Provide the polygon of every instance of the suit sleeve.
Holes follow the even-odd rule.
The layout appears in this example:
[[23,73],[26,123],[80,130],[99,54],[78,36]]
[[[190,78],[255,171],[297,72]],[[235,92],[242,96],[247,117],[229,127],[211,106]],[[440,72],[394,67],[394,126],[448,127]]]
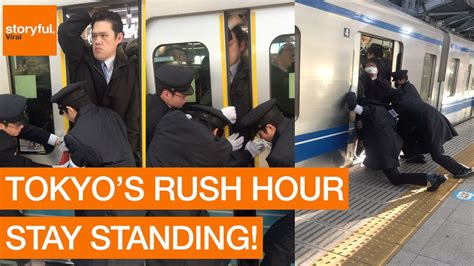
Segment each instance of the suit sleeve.
[[[81,35],[82,33],[91,22],[91,18],[87,12],[80,12],[73,15],[65,22],[60,25],[58,29],[58,41],[67,59],[70,66],[75,66],[83,57],[87,48],[85,43]],[[70,69],[71,73],[75,70]]]
[[51,134],[51,133],[48,132],[40,128],[33,126],[34,125],[25,124],[18,137],[22,139],[23,139],[35,142],[46,146],[47,145],[52,146],[48,144],[48,140]]
[[[125,116],[125,122],[127,130],[127,137],[130,144],[133,152],[135,152],[138,150],[138,146],[140,130],[140,93],[138,84],[137,73],[134,75],[130,75],[133,80],[131,81],[132,87],[131,85],[132,91],[131,91],[129,107]],[[130,72],[135,72],[135,68],[132,66],[130,66],[131,70]]]

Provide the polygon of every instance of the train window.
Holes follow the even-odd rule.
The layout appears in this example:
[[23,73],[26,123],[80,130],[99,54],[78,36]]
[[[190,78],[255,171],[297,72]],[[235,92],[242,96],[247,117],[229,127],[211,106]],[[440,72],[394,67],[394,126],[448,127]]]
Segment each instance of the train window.
[[294,117],[295,91],[295,34],[290,34],[288,35],[280,35],[273,40],[270,46],[270,97],[276,99],[279,107],[286,117],[291,119]]
[[459,66],[460,59],[454,58],[451,60],[449,71],[448,84],[448,88],[449,96],[454,96],[456,93],[456,86],[458,74]]
[[[54,134],[54,128],[52,104],[50,102],[52,94],[49,56],[11,56],[9,59],[9,67],[10,69],[13,93],[27,98],[27,113],[29,117],[28,123],[43,129]],[[46,154],[53,150],[46,149],[43,145],[37,144],[24,140],[19,140],[20,153]]]
[[431,97],[432,91],[432,87],[435,70],[436,64],[436,55],[426,53],[424,57],[424,62],[422,72],[422,77],[420,93],[421,98],[425,101],[429,101]]
[[[361,34],[360,47],[360,62],[361,72],[368,60],[375,60],[375,62],[380,69],[381,66],[384,70],[379,70],[379,74],[384,78],[390,81],[391,80],[390,75],[393,69],[397,69],[401,67],[400,63],[401,59],[401,44],[392,40],[387,39],[380,37],[368,34]],[[398,56],[394,59],[394,55]]]
[[472,64],[470,64],[468,68],[468,71],[466,81],[466,91],[469,90],[469,83],[471,75]]
[[182,66],[192,68],[194,72],[194,79],[192,83],[195,93],[187,98],[187,103],[195,103],[203,105],[212,106],[210,69],[209,52],[206,46],[199,42],[188,42],[186,43],[182,43],[161,45],[156,48],[153,53],[153,57],[154,71],[156,71],[160,66],[165,64],[182,65]]

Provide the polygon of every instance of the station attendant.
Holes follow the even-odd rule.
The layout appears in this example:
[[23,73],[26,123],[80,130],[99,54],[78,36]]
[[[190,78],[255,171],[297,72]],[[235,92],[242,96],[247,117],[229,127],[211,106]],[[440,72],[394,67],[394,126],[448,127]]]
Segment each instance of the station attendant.
[[[259,105],[248,113],[242,120],[242,126],[254,130],[258,136],[271,144],[271,150],[266,160],[270,167],[294,167],[294,122],[284,116],[277,106],[277,102],[274,98]],[[288,266],[295,262],[295,253],[294,249],[295,243],[295,225],[294,221],[295,217],[295,212],[291,209],[285,216],[274,223],[265,234],[264,239],[264,251],[265,255],[261,265],[277,265]]]
[[162,65],[155,71],[156,93],[147,95],[147,101],[146,110],[147,114],[146,119],[146,137],[147,149],[151,142],[158,124],[164,115],[171,110],[181,109],[186,102],[187,97],[193,94],[194,90],[191,85],[194,77],[192,69],[183,66],[169,65]]
[[[68,148],[71,155],[71,161],[70,163],[72,167],[134,167],[135,163],[132,151],[128,142],[126,128],[124,123],[118,114],[107,108],[98,107],[92,103],[87,92],[88,87],[88,82],[78,82],[67,86],[51,97],[51,102],[57,103],[60,114],[64,116],[70,121],[74,123],[74,126],[64,138],[65,143]],[[145,216],[147,211],[141,210],[75,210],[75,216],[94,216],[98,217],[109,216]],[[143,265],[143,260],[75,260],[73,264],[82,266],[137,265]]]
[[[407,124],[405,119],[399,119],[396,127],[398,134],[402,137],[403,141],[403,146],[402,150],[404,155],[400,157],[406,159],[406,163],[418,163],[422,164],[426,163],[426,161],[423,154],[416,154],[418,153],[411,148],[414,147],[413,142],[416,142],[416,137],[415,126],[408,122]],[[413,84],[408,80],[407,70],[399,70],[392,73],[393,80],[397,89],[391,92],[406,100],[414,100],[414,104],[418,101],[422,102],[422,100],[417,90]]]
[[32,161],[31,159],[18,155],[18,139],[23,139],[35,142],[52,148],[56,145],[59,145],[63,142],[61,138],[40,128],[27,124],[26,105],[27,99],[22,96],[11,94],[2,94],[0,97],[0,167],[50,167],[50,166]]
[[420,154],[429,153],[435,162],[450,172],[454,178],[465,178],[473,174],[473,170],[459,163],[454,159],[444,153],[443,144],[458,135],[454,128],[446,117],[432,106],[422,101],[413,100],[412,97],[404,97],[407,93],[401,90],[397,90],[390,98],[391,105],[390,107],[398,117],[404,124],[408,124],[414,127],[413,139],[410,144],[413,151]]
[[400,173],[398,169],[399,165],[398,157],[400,153],[403,141],[396,131],[396,118],[387,110],[385,104],[380,99],[372,98],[364,98],[362,105],[357,104],[357,98],[354,92],[349,92],[346,96],[346,100],[349,110],[354,111],[361,116],[364,129],[364,144],[366,152],[366,157],[364,161],[364,165],[371,169],[378,170],[382,170],[385,175],[393,185],[410,184],[422,186],[427,186],[428,180],[431,184],[427,191],[434,191],[438,189],[440,185],[447,180],[446,176],[428,173]]
[[[154,136],[147,153],[147,162],[149,167],[209,167],[244,166],[249,164],[255,151],[261,152],[265,148],[263,143],[247,142],[245,150],[241,150],[243,143],[243,136],[229,141],[222,137],[225,126],[230,125],[231,121],[226,117],[222,111],[208,106],[194,105],[188,114],[178,110],[172,110],[166,113],[157,125]],[[147,260],[147,265],[174,265],[178,266],[219,265],[228,265],[228,260],[194,260],[190,259],[170,260],[155,260]],[[147,216],[209,216],[208,212],[204,210],[149,210]],[[234,162],[240,160],[240,163]]]
[[125,125],[118,114],[107,108],[98,107],[92,103],[88,95],[88,82],[78,82],[67,86],[51,97],[51,103],[57,103],[60,114],[66,117],[69,121],[75,124],[64,138],[65,143],[68,148],[71,155],[71,164],[78,167],[134,167],[134,163],[133,154],[127,140],[127,135]]

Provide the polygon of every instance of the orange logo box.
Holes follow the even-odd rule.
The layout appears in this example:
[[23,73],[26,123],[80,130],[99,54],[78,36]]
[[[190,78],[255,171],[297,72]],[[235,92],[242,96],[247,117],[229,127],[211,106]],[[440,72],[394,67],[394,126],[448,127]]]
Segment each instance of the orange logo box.
[[8,56],[48,56],[57,54],[57,29],[56,6],[47,6],[26,5],[22,6],[3,6],[3,27],[2,31],[3,37],[3,55]]

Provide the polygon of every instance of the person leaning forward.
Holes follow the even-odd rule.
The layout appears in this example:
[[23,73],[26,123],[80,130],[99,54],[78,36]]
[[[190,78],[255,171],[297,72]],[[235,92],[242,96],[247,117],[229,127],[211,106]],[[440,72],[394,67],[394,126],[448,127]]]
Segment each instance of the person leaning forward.
[[[51,101],[58,104],[59,113],[75,124],[75,125],[64,138],[65,143],[71,154],[71,166],[88,167],[134,167],[135,165],[132,152],[128,142],[124,123],[116,113],[109,109],[95,106],[90,100],[87,91],[87,82],[80,82],[68,85],[57,93],[53,95]],[[94,216],[98,217],[111,216],[145,216],[146,211],[142,210],[75,210],[75,216]],[[75,265],[93,266],[126,265],[143,265],[143,260],[74,260]]]
[[51,97],[51,102],[58,104],[59,113],[65,116],[69,121],[74,123],[74,127],[65,135],[64,139],[65,143],[68,148],[71,155],[71,161],[75,166],[82,167],[132,167],[135,165],[132,152],[127,140],[125,125],[118,115],[110,109],[99,107],[92,103],[88,95],[87,89],[87,82],[78,82],[67,86]]
[[[274,98],[259,105],[248,113],[242,120],[242,127],[251,128],[256,131],[258,136],[268,142],[271,142],[272,146],[271,150],[266,159],[270,167],[294,167],[294,122],[283,115],[276,105],[277,102]],[[265,235],[264,240],[263,247],[265,255],[262,261],[261,265],[277,265],[288,266],[293,264],[295,260],[294,246],[295,244],[295,222],[294,224],[295,215],[293,210],[289,210],[287,214],[272,225]]]
[[147,111],[146,122],[146,147],[148,148],[155,133],[156,127],[164,115],[169,111],[182,108],[186,102],[186,98],[194,93],[194,91],[191,84],[194,77],[192,69],[181,66],[167,65],[163,65],[155,71],[156,93],[147,95],[146,104]]
[[[18,143],[17,138],[25,139],[28,140],[45,145],[55,145],[62,141],[59,137],[42,129],[26,124],[28,119],[25,110],[27,101],[25,97],[12,94],[2,94],[0,97],[0,167],[51,167],[48,165],[37,163],[28,158],[18,155]],[[0,210],[0,217],[20,217],[24,215],[20,210]],[[25,265],[30,260],[15,260],[18,265]]]
[[[99,10],[92,17],[86,12],[79,12],[73,15],[58,27],[58,40],[61,47],[66,56],[71,83],[83,81],[87,82],[89,88],[88,92],[91,100],[96,106],[110,108],[119,115],[126,125],[128,141],[133,152],[137,151],[138,146],[140,123],[140,111],[138,82],[138,76],[133,66],[122,53],[117,53],[117,48],[124,38],[122,21],[119,14],[105,10]],[[92,27],[92,47],[88,46],[81,36],[83,32],[90,23]]]
[[[222,111],[208,106],[194,105],[192,108],[192,118],[187,114],[179,110],[173,110],[166,113],[163,117],[155,130],[155,134],[148,150],[147,157],[148,167],[220,167],[227,166],[235,153],[250,152],[239,150],[243,143],[243,136],[240,145],[236,145],[222,137],[223,132],[226,125],[230,125],[231,121],[226,117]],[[228,260],[211,259],[207,260],[185,259],[173,260],[151,259],[147,261],[147,265],[158,265],[162,266],[167,265],[177,266],[218,265],[228,265]],[[206,210],[149,210],[147,216],[169,216],[173,217],[184,216],[194,217],[203,216],[210,216]],[[240,164],[246,166],[251,158],[249,153],[248,160]]]
[[26,105],[27,99],[22,96],[11,94],[2,94],[0,97],[0,167],[51,167],[48,165],[37,163],[28,158],[18,155],[18,138],[27,140],[44,145],[48,145],[52,147],[61,143],[62,139],[57,136],[37,127],[27,124]]

